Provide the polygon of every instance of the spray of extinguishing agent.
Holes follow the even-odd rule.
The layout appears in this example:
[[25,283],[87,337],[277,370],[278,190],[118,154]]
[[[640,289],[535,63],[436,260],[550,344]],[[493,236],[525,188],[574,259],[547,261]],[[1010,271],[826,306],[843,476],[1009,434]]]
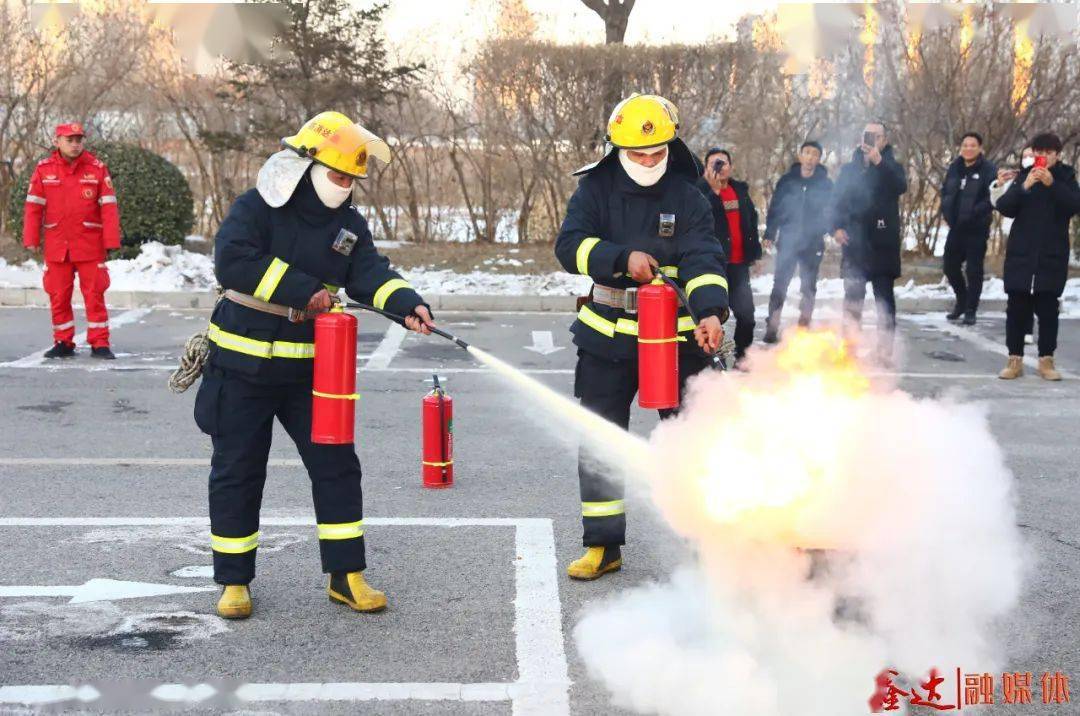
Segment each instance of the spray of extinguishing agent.
[[[647,442],[586,409],[577,403],[494,356],[441,329],[431,328],[432,333],[455,343],[485,365],[537,400],[541,405],[576,429],[575,434],[588,436],[595,444],[593,453],[605,461],[638,469],[652,459]],[[677,319],[677,298],[687,309],[696,325],[699,321],[682,289],[669,277],[661,274],[655,278],[667,285],[651,284],[640,289],[666,289],[657,297],[660,310],[654,327],[651,318],[642,319],[639,312],[639,327],[643,320],[651,323],[645,328],[647,340],[666,339],[661,343],[645,343],[646,346],[659,346],[668,353],[663,354],[663,363],[672,367],[661,379],[666,401],[672,407],[678,407],[677,343],[674,339]],[[428,453],[428,433],[425,429],[424,485],[428,486],[429,468],[428,462],[447,463],[447,482],[452,485],[452,409],[448,409],[443,421],[447,451],[444,458],[435,459],[435,452]],[[348,303],[344,307],[372,312],[402,323],[405,318],[362,303]],[[724,370],[725,366],[719,355],[713,355],[713,369]],[[429,398],[438,398],[434,391],[425,397],[424,408],[428,410]],[[449,397],[443,394],[444,408],[449,407]],[[430,444],[437,449],[440,443],[437,438]],[[444,478],[440,469],[436,477],[440,481]],[[433,426],[439,426],[439,419],[432,419]],[[320,353],[316,345],[316,357]]]

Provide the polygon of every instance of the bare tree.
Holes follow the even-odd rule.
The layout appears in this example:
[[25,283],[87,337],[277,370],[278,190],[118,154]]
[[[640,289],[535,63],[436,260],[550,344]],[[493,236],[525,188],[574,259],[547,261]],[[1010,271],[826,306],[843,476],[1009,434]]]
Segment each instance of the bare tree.
[[637,0],[581,0],[583,4],[598,15],[605,22],[605,44],[623,43],[630,14]]

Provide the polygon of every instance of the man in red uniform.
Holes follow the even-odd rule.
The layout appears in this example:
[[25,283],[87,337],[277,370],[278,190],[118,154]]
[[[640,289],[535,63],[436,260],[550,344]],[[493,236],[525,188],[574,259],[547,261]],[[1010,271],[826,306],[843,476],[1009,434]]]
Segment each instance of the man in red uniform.
[[50,299],[53,329],[54,346],[44,354],[46,358],[66,358],[74,355],[74,317],[71,304],[75,276],[77,272],[87,317],[87,340],[94,358],[112,359],[107,312],[104,295],[109,285],[109,275],[105,264],[106,250],[120,248],[120,224],[115,192],[107,166],[84,149],[84,131],[79,123],[57,125],[54,152],[38,164],[32,175],[25,204],[23,244],[35,252],[39,252],[44,230],[44,258],[46,269],[43,278],[43,286]]

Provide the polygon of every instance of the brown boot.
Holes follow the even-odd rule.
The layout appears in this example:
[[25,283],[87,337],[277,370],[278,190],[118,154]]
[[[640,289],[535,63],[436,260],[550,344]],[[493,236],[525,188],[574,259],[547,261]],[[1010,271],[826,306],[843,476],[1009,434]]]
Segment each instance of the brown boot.
[[1023,375],[1023,360],[1022,356],[1009,355],[1006,367],[999,373],[999,379],[1010,380],[1015,379]]
[[1044,380],[1053,381],[1058,381],[1062,380],[1061,374],[1056,370],[1053,356],[1040,356],[1038,362],[1037,372]]

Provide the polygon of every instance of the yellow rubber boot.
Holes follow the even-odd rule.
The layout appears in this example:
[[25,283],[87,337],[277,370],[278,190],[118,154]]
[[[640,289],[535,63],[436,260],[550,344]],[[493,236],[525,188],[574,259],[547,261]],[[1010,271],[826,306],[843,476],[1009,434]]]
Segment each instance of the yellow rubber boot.
[[330,601],[344,604],[359,612],[377,612],[386,608],[387,600],[384,593],[373,588],[366,583],[362,572],[331,574],[328,585],[327,591]]
[[584,555],[570,564],[567,571],[569,577],[580,580],[594,580],[606,573],[620,570],[622,565],[621,550],[618,545],[604,547],[600,546],[588,547]]
[[252,613],[252,602],[248,585],[226,585],[217,604],[217,614],[226,619],[244,619],[250,617]]

